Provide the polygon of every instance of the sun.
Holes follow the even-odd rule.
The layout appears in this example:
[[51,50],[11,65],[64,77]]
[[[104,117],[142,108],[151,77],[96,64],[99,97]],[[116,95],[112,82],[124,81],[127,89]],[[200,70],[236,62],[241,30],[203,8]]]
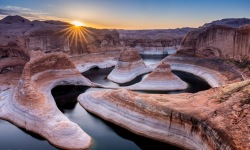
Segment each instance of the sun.
[[77,27],[81,26],[85,26],[86,25],[82,22],[78,21],[74,21],[70,22],[75,26]]

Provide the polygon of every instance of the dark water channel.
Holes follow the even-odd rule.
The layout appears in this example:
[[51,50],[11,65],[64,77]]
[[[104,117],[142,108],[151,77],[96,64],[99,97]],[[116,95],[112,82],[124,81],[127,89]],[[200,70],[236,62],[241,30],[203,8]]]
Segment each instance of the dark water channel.
[[[153,149],[162,150],[176,150],[181,148],[170,145],[145,138],[134,134],[124,129],[112,124],[105,121],[94,115],[89,113],[80,106],[77,102],[77,97],[78,95],[87,91],[100,90],[104,89],[90,88],[82,86],[60,86],[52,89],[52,94],[56,101],[58,107],[71,121],[76,123],[87,133],[94,139],[94,143],[91,149],[96,150],[106,150],[110,149],[115,150],[137,150],[142,149],[149,150]],[[0,150],[50,150],[56,149],[45,140],[39,136],[25,131],[17,127],[6,121],[0,120]],[[173,71],[173,73],[177,75],[189,85],[188,89],[182,91],[160,92],[153,92],[137,91],[143,93],[159,93],[164,94],[179,93],[188,92],[192,93],[208,89],[210,88],[208,84],[201,79],[192,75],[188,73]],[[142,75],[138,77],[129,83],[121,85],[119,85],[110,81],[106,78],[108,74],[112,71],[112,68],[102,69],[94,68],[82,74],[91,80],[91,81],[105,85],[120,86],[130,85],[138,82],[148,75]],[[151,64],[156,63],[163,59],[166,56],[159,56],[155,57],[149,56],[145,57],[144,55],[143,59],[147,65]]]

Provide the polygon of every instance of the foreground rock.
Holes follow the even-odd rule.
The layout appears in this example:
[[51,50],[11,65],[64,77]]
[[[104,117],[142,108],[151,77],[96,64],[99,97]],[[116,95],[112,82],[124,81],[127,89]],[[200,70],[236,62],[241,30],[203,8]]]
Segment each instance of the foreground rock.
[[67,84],[92,86],[92,83],[81,75],[65,54],[59,53],[49,54],[45,55],[42,53],[31,54],[32,59],[25,65],[21,78],[17,86],[16,87],[12,86],[2,85],[0,89],[0,118],[7,120],[20,127],[38,134],[46,139],[55,146],[62,149],[86,149],[90,147],[92,142],[91,137],[86,134],[78,125],[72,122],[65,116],[62,113],[57,107],[55,102],[51,94],[51,89],[58,85],[69,85]]
[[121,53],[119,60],[118,58],[118,60],[117,64],[110,74],[108,75],[108,79],[114,82],[121,83],[125,83],[130,81],[137,77],[139,75],[141,75],[147,73],[151,71],[151,69],[147,67],[141,58],[137,50],[135,49],[128,49]]
[[218,149],[222,150],[229,149],[237,149],[242,150],[249,149],[250,145],[249,121],[250,115],[250,107],[249,103],[250,91],[250,80],[234,84],[219,88],[215,88],[194,94],[187,94],[189,93],[169,95],[141,94],[128,91],[123,89],[106,92],[90,92],[82,94],[78,97],[78,100],[83,107],[89,111],[102,118],[125,128],[136,134],[172,144],[187,149]]
[[127,89],[140,90],[161,91],[180,90],[183,90],[187,88],[189,86],[177,76],[173,74],[170,67],[167,63],[163,62],[159,65],[158,65],[156,69],[152,72],[145,78],[140,82],[131,86],[127,87]]

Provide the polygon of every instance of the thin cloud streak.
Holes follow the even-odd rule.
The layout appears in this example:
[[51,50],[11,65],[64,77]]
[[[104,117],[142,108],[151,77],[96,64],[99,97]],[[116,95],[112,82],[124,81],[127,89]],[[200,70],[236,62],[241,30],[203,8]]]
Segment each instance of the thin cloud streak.
[[0,6],[0,19],[1,19],[9,15],[18,15],[26,18],[30,20],[56,20],[68,22],[71,20],[64,18],[62,18],[58,17],[49,15],[49,14],[39,10],[35,10],[28,8],[21,7],[17,6]]

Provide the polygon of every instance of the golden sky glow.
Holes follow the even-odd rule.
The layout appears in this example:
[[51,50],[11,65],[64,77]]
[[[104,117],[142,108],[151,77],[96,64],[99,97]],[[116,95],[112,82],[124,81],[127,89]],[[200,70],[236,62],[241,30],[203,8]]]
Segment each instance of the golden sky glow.
[[[250,0],[211,0],[207,1],[203,0],[41,0],[43,1],[35,0],[1,0],[0,9],[0,19],[8,15],[19,15],[30,20],[58,20],[70,22],[77,19],[78,23],[72,23],[77,26],[87,26],[98,28],[119,29],[162,29],[186,27],[199,27],[206,23],[225,18],[250,18]],[[80,22],[83,22],[83,25]]]
[[75,26],[77,27],[81,26],[85,26],[85,24],[83,22],[79,21],[74,21],[70,22]]

